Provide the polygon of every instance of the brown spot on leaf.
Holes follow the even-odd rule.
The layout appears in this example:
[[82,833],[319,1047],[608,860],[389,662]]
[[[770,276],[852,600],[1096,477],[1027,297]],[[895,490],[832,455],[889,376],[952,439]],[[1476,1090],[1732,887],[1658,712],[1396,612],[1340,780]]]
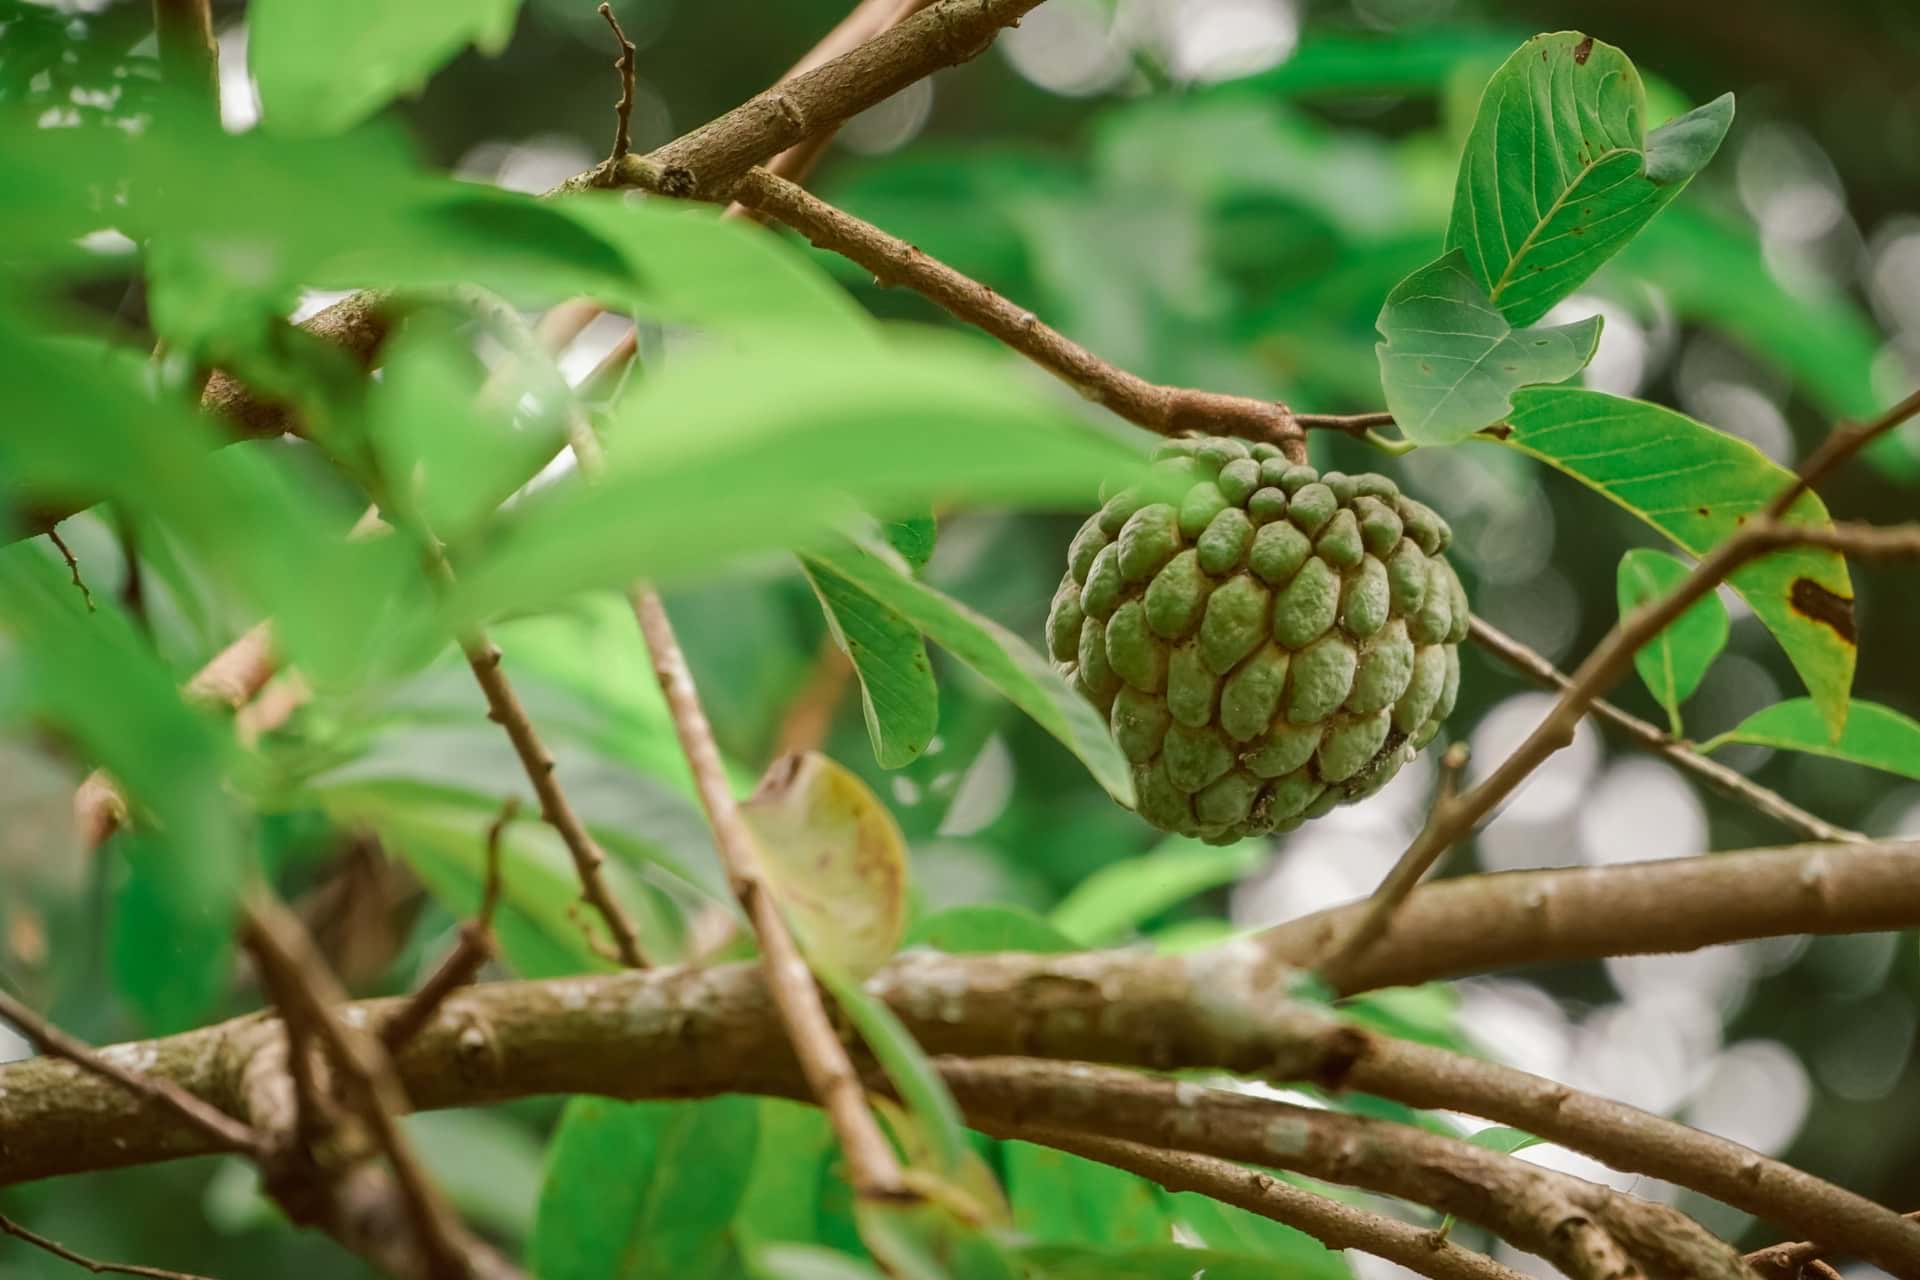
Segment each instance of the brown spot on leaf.
[[1697,514],[1703,518],[1710,517],[1710,511],[1708,507],[1704,506],[1700,506],[1696,508]]
[[1580,43],[1575,46],[1573,53],[1575,64],[1584,66],[1590,57],[1594,43],[1594,38],[1590,35],[1583,38]]
[[1849,647],[1856,644],[1853,599],[1836,593],[1805,576],[1794,579],[1789,592],[1789,602],[1794,611],[1811,621],[1829,626]]
[[1513,429],[1510,424],[1502,422],[1483,429],[1476,434],[1503,441],[1511,436]]

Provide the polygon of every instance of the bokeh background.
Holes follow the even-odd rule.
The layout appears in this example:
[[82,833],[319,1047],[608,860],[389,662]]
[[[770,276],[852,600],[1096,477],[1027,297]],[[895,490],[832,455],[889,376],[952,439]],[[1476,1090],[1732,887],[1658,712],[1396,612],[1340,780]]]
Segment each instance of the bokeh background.
[[[1790,462],[1837,418],[1867,416],[1920,381],[1920,9],[1904,0],[1569,4],[1436,0],[1049,0],[974,63],[923,82],[849,124],[815,176],[819,191],[997,288],[1117,363],[1157,380],[1274,396],[1318,412],[1378,409],[1371,322],[1389,286],[1438,251],[1460,141],[1487,73],[1527,34],[1576,25],[1627,50],[1647,75],[1655,120],[1732,88],[1740,111],[1723,152],[1680,202],[1562,310],[1607,317],[1589,385],[1670,404]],[[1368,891],[1420,824],[1433,782],[1430,752],[1377,799],[1280,838],[1185,862],[1106,800],[1058,745],[944,661],[941,737],[922,761],[891,775],[873,770],[856,699],[835,683],[816,606],[791,569],[769,562],[675,594],[670,602],[726,748],[750,777],[804,708],[837,691],[829,750],[869,774],[909,832],[923,908],[992,900],[1056,911],[1089,941],[1188,945],[1354,898]],[[1913,936],[1877,935],[1755,944],[1529,972],[1384,997],[1374,1012],[1401,1025],[1726,1134],[1902,1208],[1920,1206],[1920,1073],[1913,1067],[1920,960]],[[1475,610],[1567,667],[1615,620],[1614,565],[1650,533],[1576,484],[1490,444],[1387,458],[1349,440],[1315,438],[1317,462],[1389,472],[1448,516]],[[476,180],[539,191],[605,154],[614,89],[607,32],[589,0],[527,0],[514,40],[500,57],[463,56],[397,112],[425,160]],[[77,764],[24,737],[0,744],[0,974],[99,1041],[139,1033],[107,981],[107,874],[72,851],[65,818]],[[1790,835],[1587,726],[1446,871],[1613,863],[1786,842]],[[273,1222],[239,1166],[204,1161],[20,1188],[0,1202],[48,1233],[95,1254],[229,1275],[358,1276],[356,1261]],[[619,0],[617,12],[639,48],[635,148],[664,142],[764,87],[841,16],[840,0]],[[620,624],[604,618],[547,644],[562,654],[516,674],[563,747],[563,773],[599,812],[620,811],[697,855],[704,836],[671,787],[637,798],[616,762],[662,750],[641,673],[579,647]],[[454,919],[376,847],[310,813],[273,820],[265,838],[304,851],[308,907],[358,991],[399,990],[438,952]],[[946,516],[929,576],[940,586],[1036,640],[1077,514]],[[510,1246],[530,1227],[551,1102],[412,1121],[465,1211]],[[517,775],[457,671],[430,673],[383,711],[380,762],[505,794]],[[1920,785],[1828,761],[1737,747],[1722,757],[1829,819],[1875,834],[1920,834]],[[1863,640],[1858,693],[1911,714],[1920,712],[1920,594],[1893,569],[1855,569]],[[1704,739],[1800,688],[1766,631],[1733,598],[1733,640],[1685,711],[1688,734]],[[1533,724],[1546,700],[1490,657],[1471,651],[1451,732],[1488,768]],[[1861,519],[1911,519],[1920,482],[1920,436],[1912,426],[1827,487],[1831,506]],[[76,37],[95,51],[149,53],[147,4],[66,3]],[[249,620],[160,602],[162,637],[184,674]],[[218,3],[227,126],[253,125],[242,6]],[[1743,1216],[1544,1146],[1524,1156],[1682,1203],[1721,1232],[1746,1232]],[[941,324],[931,306],[829,264],[880,315]],[[99,591],[123,574],[111,537],[79,520],[72,531]],[[0,1276],[56,1275],[61,1264],[0,1241]],[[616,332],[599,323],[564,358],[570,372],[590,369]],[[1665,718],[1636,684],[1617,699],[1657,723]],[[236,981],[234,1012],[255,999]]]

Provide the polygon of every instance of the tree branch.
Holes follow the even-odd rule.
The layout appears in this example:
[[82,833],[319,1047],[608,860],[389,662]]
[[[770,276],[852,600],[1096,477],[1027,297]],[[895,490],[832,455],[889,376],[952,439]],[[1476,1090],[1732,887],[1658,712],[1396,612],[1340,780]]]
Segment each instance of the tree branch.
[[[1920,1225],[1732,1142],[1508,1068],[1378,1036],[1288,994],[1298,970],[1284,964],[1284,945],[1311,945],[1316,936],[1285,931],[1183,956],[1121,951],[1056,956],[903,954],[867,983],[930,1053],[1101,1061],[1162,1069],[1211,1068],[1366,1092],[1509,1123],[1630,1170],[1705,1189],[1741,1209],[1902,1274],[1920,1274]],[[804,1079],[758,967],[737,965],[469,987],[410,1040],[397,1063],[411,1099],[425,1108],[546,1093],[599,1093],[625,1097],[703,1096],[722,1091],[794,1093]],[[1488,906],[1538,899],[1544,910],[1515,909],[1517,919],[1561,920],[1562,897],[1590,908],[1567,927],[1590,941],[1595,933],[1639,938],[1641,950],[1670,950],[1686,939],[1661,933],[1678,902],[1702,919],[1719,893],[1741,917],[1757,884],[1767,886],[1804,920],[1823,900],[1883,913],[1887,894],[1904,899],[1908,924],[1920,916],[1919,844],[1898,847],[1830,846],[1664,864],[1466,879],[1418,891],[1408,900],[1406,921],[1444,924],[1441,938],[1484,930]],[[179,1124],[143,1113],[114,1091],[54,1078],[31,1062],[0,1068],[0,1183],[161,1159],[206,1148]],[[155,1070],[222,1107],[272,1024],[244,1021],[138,1046]],[[353,1020],[377,1026],[399,1002],[357,1005]],[[1449,904],[1429,918],[1421,904],[1437,894]],[[1473,903],[1462,891],[1478,883],[1493,895]],[[1556,878],[1573,887],[1565,896],[1552,891]]]
[[1039,1128],[1030,1124],[984,1125],[993,1135],[1042,1144],[1139,1175],[1172,1192],[1195,1192],[1301,1230],[1334,1250],[1354,1249],[1379,1257],[1436,1280],[1524,1280],[1518,1272],[1450,1241],[1442,1232],[1423,1229],[1384,1215],[1367,1212],[1292,1186],[1260,1170],[1228,1160],[1082,1132]]
[[148,1278],[148,1280],[207,1280],[207,1278],[161,1268],[132,1264],[102,1262],[78,1253],[46,1237],[32,1231],[4,1215],[0,1215],[0,1234],[12,1236],[67,1262],[95,1274],[117,1274]]
[[[1816,1270],[1823,1266],[1823,1259],[1836,1251],[1811,1241],[1802,1241],[1772,1245],[1746,1254],[1744,1261],[1765,1280],[1799,1280],[1806,1275],[1832,1275],[1831,1269]],[[1911,1220],[1920,1220],[1920,1210],[1904,1215]]]
[[[753,169],[730,188],[731,197],[794,228],[815,244],[857,262],[883,284],[903,284],[933,301],[961,320],[980,328],[1043,367],[1089,399],[1136,424],[1165,436],[1197,431],[1224,433],[1276,444],[1301,459],[1304,437],[1287,406],[1273,401],[1152,383],[1109,363],[992,290],[903,241],[814,197],[798,186],[761,169]],[[642,165],[628,164],[621,171],[647,178],[636,184],[666,190],[665,172],[646,173]]]
[[[1855,842],[1867,840],[1863,834],[1829,822],[1797,806],[1784,797],[1690,747],[1654,725],[1601,698],[1593,700],[1588,713],[1623,732],[1633,742],[1723,794],[1807,838],[1827,842]],[[1470,635],[1483,649],[1545,687],[1565,691],[1572,680],[1540,654],[1497,629],[1476,614],[1470,621]]]
[[510,796],[488,829],[485,842],[485,878],[481,902],[474,918],[462,925],[454,948],[393,1018],[381,1027],[381,1039],[390,1053],[395,1052],[423,1026],[454,991],[473,982],[495,951],[492,923],[503,886],[501,867],[501,842],[505,829],[517,815],[518,799]]
[[1737,1254],[1683,1214],[1465,1142],[1407,1126],[1106,1068],[1005,1059],[978,1061],[943,1058],[938,1065],[965,1112],[979,1122],[1086,1131],[1154,1147],[1192,1151],[1294,1172],[1409,1200],[1478,1224],[1581,1280],[1620,1280],[1641,1275],[1752,1280]]

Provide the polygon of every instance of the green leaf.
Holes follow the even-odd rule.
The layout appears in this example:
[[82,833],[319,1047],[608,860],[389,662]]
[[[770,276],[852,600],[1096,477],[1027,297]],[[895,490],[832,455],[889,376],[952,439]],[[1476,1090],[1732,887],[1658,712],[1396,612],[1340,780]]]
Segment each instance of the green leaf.
[[921,633],[911,623],[819,561],[802,556],[802,568],[821,603],[833,637],[852,664],[860,684],[864,717],[877,764],[886,769],[900,768],[920,756],[937,730],[939,694]]
[[788,754],[773,763],[739,811],[756,838],[760,874],[810,964],[864,981],[893,954],[905,929],[908,871],[904,837],[890,812],[859,777],[820,752]]
[[694,325],[740,335],[765,337],[802,326],[817,337],[867,344],[877,340],[882,330],[865,310],[815,262],[783,239],[745,221],[722,218],[721,211],[669,200],[627,201],[615,195],[591,193],[550,200],[547,206],[570,218],[595,237],[617,247],[632,269],[631,299],[619,299],[658,319]]
[[1050,912],[1052,926],[1083,947],[1111,945],[1151,918],[1201,893],[1236,881],[1267,861],[1267,851],[1255,842],[1218,847],[1175,836],[1146,854],[1107,864],[1081,882]]
[[905,944],[926,946],[952,954],[1001,952],[1058,953],[1074,951],[1081,948],[1046,919],[1023,907],[990,904],[976,904],[953,907],[922,919],[909,933]]
[[193,886],[206,880],[206,870],[192,850],[164,842],[137,830],[120,836],[112,847],[126,856],[124,875],[114,887],[108,940],[110,964],[117,990],[136,1011],[144,1028],[157,1035],[174,1034],[203,1024],[230,990],[233,976],[234,905],[239,888],[237,880],[219,886],[211,895]]
[[1528,385],[1563,381],[1583,369],[1596,349],[1602,322],[1599,316],[1561,326],[1516,329],[1488,300],[1484,285],[1472,275],[1462,251],[1456,249],[1404,279],[1389,295],[1376,324],[1385,341],[1376,345],[1384,396],[1406,438],[1422,444],[1451,444],[1500,421],[1510,410],[1515,390]]
[[1501,1126],[1495,1126],[1480,1130],[1469,1137],[1469,1141],[1474,1145],[1504,1154],[1513,1154],[1542,1143],[1543,1139],[1520,1129]]
[[899,1280],[1019,1280],[1023,1275],[1014,1257],[990,1233],[962,1219],[937,1200],[927,1199],[905,1203],[859,1199],[854,1207],[862,1238],[890,1275]]
[[1830,721],[1812,699],[1800,698],[1781,702],[1751,715],[1738,726],[1702,745],[1702,751],[1713,751],[1726,744],[1738,742],[1821,755],[1920,780],[1920,722],[1892,708],[1861,700],[1853,700],[1842,733],[1835,739],[1829,732]]
[[886,540],[917,574],[924,569],[934,551],[937,535],[937,520],[930,509],[887,522],[884,528]]
[[758,1137],[758,1103],[751,1098],[728,1096],[700,1101],[623,1103],[592,1096],[571,1099],[552,1142],[528,1257],[541,1280],[642,1280],[651,1276],[720,1276],[736,1256],[732,1220],[750,1181]]
[[1011,1140],[1002,1147],[1003,1174],[1016,1228],[1038,1243],[1121,1245],[1170,1242],[1172,1220],[1160,1188],[1135,1174],[1054,1149]]
[[1048,661],[1020,638],[917,579],[884,548],[864,548],[849,542],[819,549],[813,556],[901,615],[986,680],[1078,757],[1102,786],[1125,805],[1134,802],[1130,767],[1114,742],[1102,717],[1055,672]]
[[919,1045],[891,1009],[870,994],[858,982],[824,965],[814,970],[877,1061],[919,1127],[928,1146],[935,1174],[958,1179],[974,1154],[967,1143],[960,1112],[947,1087]]
[[776,546],[801,547],[843,522],[855,503],[882,518],[917,509],[934,498],[988,502],[1085,502],[1106,475],[1140,470],[1140,458],[1117,437],[1075,420],[1054,401],[1012,375],[1003,361],[954,340],[899,339],[862,357],[860,378],[847,378],[845,345],[791,333],[754,351],[710,349],[676,361],[623,396],[607,441],[609,466],[598,484],[557,483],[517,507],[502,523],[493,553],[469,566],[453,599],[459,617],[536,608],[588,588],[711,570],[732,556]]
[[1518,49],[1489,81],[1462,158],[1446,248],[1459,251],[1496,308],[1516,327],[1531,324],[1582,283],[1681,191],[1716,151],[1733,118],[1733,96],[1724,96],[1645,134],[1646,96],[1638,73],[1622,51],[1576,31],[1538,35]]
[[1351,1280],[1351,1272],[1343,1255],[1303,1232],[1273,1220],[1196,1193],[1186,1192],[1171,1197],[1178,1220],[1203,1244],[1215,1250],[1228,1250],[1265,1259],[1275,1271],[1283,1270],[1289,1280]]
[[1473,1052],[1458,1028],[1459,995],[1448,983],[1428,983],[1418,986],[1388,988],[1341,1000],[1337,1012],[1345,1019],[1398,1038],[1411,1040],[1461,1052]]
[[821,1207],[821,1177],[836,1157],[837,1144],[830,1126],[819,1107],[775,1099],[759,1101],[758,1150],[751,1177],[734,1222],[750,1257],[755,1243],[774,1241],[809,1241],[816,1238]]
[[531,1236],[541,1189],[544,1159],[542,1148],[526,1126],[501,1110],[469,1109],[414,1113],[403,1118],[405,1127],[428,1175],[443,1189],[455,1210],[474,1224],[519,1241]]
[[490,55],[500,52],[511,36],[521,0],[421,0],[397,5],[376,0],[337,0],[320,6],[299,0],[258,0],[248,9],[248,62],[261,94],[264,126],[285,136],[338,132],[360,122],[396,96],[419,91],[434,72],[471,43]]
[[[1792,475],[1746,442],[1660,406],[1584,390],[1540,389],[1517,394],[1504,443],[1566,472],[1641,518],[1697,557],[1734,534],[1744,520],[1767,506],[1792,481]],[[1738,570],[1728,582],[1780,642],[1836,736],[1843,724],[1857,655],[1850,579],[1844,559],[1836,552],[1812,547],[1777,551]],[[1830,524],[1823,502],[1810,492],[1798,498],[1784,519],[1813,526]]]
[[[1679,706],[1695,692],[1709,667],[1726,645],[1730,625],[1726,607],[1717,594],[1708,593],[1640,649],[1634,656],[1635,668],[1658,703],[1666,709],[1674,736],[1684,736]],[[1622,555],[1617,574],[1617,600],[1622,620],[1634,609],[1668,593],[1689,575],[1690,565],[1666,553],[1638,547]]]

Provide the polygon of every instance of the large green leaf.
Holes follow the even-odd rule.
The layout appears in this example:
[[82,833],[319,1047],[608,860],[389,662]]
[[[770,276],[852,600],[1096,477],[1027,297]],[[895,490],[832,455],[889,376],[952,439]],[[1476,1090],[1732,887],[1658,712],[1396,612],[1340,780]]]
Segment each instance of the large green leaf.
[[677,361],[624,396],[607,440],[609,466],[596,484],[556,483],[505,518],[491,554],[470,564],[454,603],[464,616],[539,607],[592,587],[712,570],[731,556],[777,546],[804,546],[844,520],[855,503],[883,518],[922,507],[931,499],[1084,504],[1105,475],[1138,470],[1141,460],[1120,438],[1079,421],[996,359],[954,340],[900,339],[860,354],[858,376],[849,376],[849,351],[840,342],[791,333],[752,352],[716,348]]
[[281,135],[333,133],[360,122],[395,96],[416,91],[448,60],[472,43],[488,54],[499,53],[511,35],[521,0],[412,0],[403,4],[380,0],[332,0],[320,5],[301,0],[256,0],[248,9],[248,61],[260,91],[265,127]]
[[957,1104],[928,1057],[892,1010],[853,980],[823,965],[814,971],[866,1045],[908,1109],[927,1148],[933,1172],[947,1178],[960,1178],[974,1160]]
[[814,554],[841,575],[892,608],[975,671],[1075,754],[1108,792],[1127,805],[1133,802],[1131,771],[1099,714],[1067,685],[1037,651],[1004,628],[916,579],[884,548],[865,549],[850,542],[823,548]]
[[1070,952],[1081,948],[1046,919],[1024,908],[994,904],[971,904],[953,907],[920,920],[909,932],[906,942],[908,946],[921,945],[952,954],[1012,951],[1039,953]]
[[876,761],[883,768],[900,768],[923,753],[937,729],[939,693],[920,631],[896,612],[815,558],[802,557],[802,566],[823,608],[834,638],[853,666],[861,687],[863,712]]
[[728,1096],[695,1102],[623,1102],[580,1096],[570,1101],[553,1140],[529,1253],[535,1272],[544,1280],[642,1280],[658,1276],[724,1276],[741,1270],[732,1222],[752,1177],[758,1140],[758,1103],[746,1097]]
[[734,1223],[744,1249],[751,1257],[760,1243],[812,1241],[818,1237],[822,1175],[837,1158],[835,1137],[823,1112],[816,1106],[776,1099],[759,1100],[758,1153]]
[[1083,946],[1100,946],[1119,941],[1128,931],[1201,892],[1232,883],[1264,863],[1269,852],[1254,841],[1219,848],[1176,836],[1144,855],[1107,864],[1077,885],[1051,912],[1050,921],[1060,932]]
[[[1634,658],[1636,669],[1657,702],[1667,711],[1674,736],[1684,734],[1678,706],[1694,694],[1709,667],[1726,645],[1729,631],[1729,614],[1717,594],[1709,593],[1639,649]],[[1669,554],[1646,548],[1634,548],[1622,556],[1617,573],[1616,594],[1621,617],[1674,589],[1689,574],[1690,566]]]
[[1282,1268],[1290,1280],[1350,1280],[1352,1273],[1342,1254],[1301,1231],[1251,1212],[1189,1191],[1171,1197],[1177,1218],[1201,1243],[1213,1249],[1230,1250],[1267,1259],[1276,1270]]
[[1160,1188],[1135,1174],[1051,1148],[1014,1141],[1003,1144],[1002,1159],[1007,1194],[1016,1228],[1038,1243],[1121,1245],[1164,1243],[1171,1241],[1172,1218]]
[[1830,735],[1828,720],[1810,698],[1786,700],[1755,713],[1733,729],[1702,745],[1702,750],[1711,751],[1729,743],[1745,743],[1826,756],[1920,780],[1920,722],[1890,707],[1854,699],[1842,732],[1837,739]]
[[1581,284],[1674,197],[1714,155],[1733,117],[1731,94],[1645,133],[1646,93],[1630,60],[1618,49],[1576,31],[1537,35],[1512,55],[1487,86],[1461,162],[1446,247],[1460,252],[1498,310],[1516,326],[1530,324]]
[[[1534,389],[1516,395],[1505,442],[1575,477],[1652,525],[1696,557],[1736,533],[1745,520],[1766,507],[1792,481],[1792,475],[1747,442],[1657,405],[1584,390]],[[1850,579],[1844,559],[1835,551],[1795,547],[1770,554],[1735,572],[1729,584],[1772,632],[1805,682],[1833,734],[1843,726],[1857,654]],[[1818,496],[1809,492],[1797,499],[1784,519],[1793,523],[1826,525],[1830,518]]]
[[1408,438],[1422,444],[1451,444],[1499,421],[1509,411],[1515,390],[1526,385],[1562,381],[1586,366],[1597,345],[1602,322],[1598,316],[1561,326],[1517,328],[1489,300],[1484,284],[1473,275],[1461,250],[1457,249],[1405,278],[1389,295],[1376,324],[1384,340],[1376,346],[1384,395],[1398,425]]

